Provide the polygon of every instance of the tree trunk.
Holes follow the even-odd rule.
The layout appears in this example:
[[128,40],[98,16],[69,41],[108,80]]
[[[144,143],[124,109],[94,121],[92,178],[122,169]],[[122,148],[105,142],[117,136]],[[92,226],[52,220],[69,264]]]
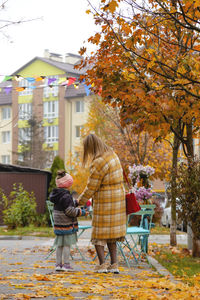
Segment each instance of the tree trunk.
[[175,246],[177,245],[176,232],[176,184],[177,168],[178,156],[178,152],[180,144],[180,142],[176,135],[174,135],[173,148],[172,168],[171,181],[171,218],[170,237],[170,244],[171,246]]
[[195,257],[200,257],[200,239],[195,238],[194,234],[193,236],[193,243],[192,256]]
[[[193,137],[192,123],[186,125],[187,133],[187,142],[186,144],[188,157],[187,155],[188,165],[188,166],[193,162],[194,158],[194,154]],[[192,244],[192,256],[195,257],[200,257],[200,239],[196,238],[194,233],[189,231],[188,233],[187,231],[188,237],[188,249],[190,249],[191,248],[190,245]],[[191,227],[192,229],[192,225],[191,223]]]

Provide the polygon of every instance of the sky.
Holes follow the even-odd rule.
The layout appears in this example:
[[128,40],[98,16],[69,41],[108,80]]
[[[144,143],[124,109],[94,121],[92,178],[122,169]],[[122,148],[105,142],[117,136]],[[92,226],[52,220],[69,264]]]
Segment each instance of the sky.
[[[36,56],[43,56],[46,48],[50,52],[62,54],[69,53],[78,54],[79,49],[83,46],[89,46],[89,51],[93,50],[87,42],[87,39],[96,32],[97,28],[94,23],[92,15],[86,14],[86,10],[89,9],[87,0],[8,0],[4,9],[0,9],[0,76],[11,74],[24,65]],[[38,20],[27,22],[18,25],[12,25],[3,29],[1,28],[3,24],[2,20],[10,20],[14,21],[35,19],[38,18]],[[6,1],[6,0],[0,0],[0,4]],[[92,0],[93,4],[97,0]]]

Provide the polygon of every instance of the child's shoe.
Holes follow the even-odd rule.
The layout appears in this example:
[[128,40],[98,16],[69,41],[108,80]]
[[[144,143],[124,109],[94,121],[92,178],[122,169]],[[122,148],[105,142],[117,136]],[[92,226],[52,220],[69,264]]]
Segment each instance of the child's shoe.
[[62,267],[62,271],[73,271],[73,269],[70,265],[69,263],[64,263]]
[[108,272],[107,269],[106,263],[102,263],[104,264],[98,265],[96,266],[94,270],[94,272],[101,273],[107,273]]
[[113,263],[115,264],[109,265],[109,268],[108,266],[107,270],[109,273],[119,274],[119,271],[117,263]]
[[62,271],[62,264],[56,264],[55,269],[55,271]]

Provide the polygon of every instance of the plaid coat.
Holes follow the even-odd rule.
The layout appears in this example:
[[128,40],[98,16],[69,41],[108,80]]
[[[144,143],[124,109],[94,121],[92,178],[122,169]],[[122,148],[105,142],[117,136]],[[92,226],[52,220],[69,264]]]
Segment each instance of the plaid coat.
[[102,157],[95,158],[92,163],[90,169],[90,175],[85,189],[78,199],[80,205],[85,204],[91,197],[93,200],[93,207],[92,230],[92,239],[113,239],[117,238],[124,237],[126,232],[126,215],[125,192],[123,181],[123,174],[120,162],[118,156],[114,152],[105,153]]

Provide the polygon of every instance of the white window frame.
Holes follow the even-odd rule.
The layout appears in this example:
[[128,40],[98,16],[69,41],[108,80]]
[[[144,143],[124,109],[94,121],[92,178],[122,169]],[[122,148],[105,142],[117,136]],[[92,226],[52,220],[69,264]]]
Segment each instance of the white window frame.
[[19,120],[27,120],[31,119],[32,115],[32,103],[22,103],[20,104],[19,105]]
[[31,86],[33,86],[33,83],[28,81],[29,80],[23,79],[19,81],[19,87],[25,87],[25,89],[24,90],[19,92],[19,96],[32,95],[33,93],[33,88],[28,88]]
[[83,113],[84,111],[84,101],[82,100],[78,100],[80,101],[76,101],[75,104],[75,112],[78,113]]
[[31,129],[30,127],[27,127],[23,128],[19,128],[18,131],[18,138],[19,144],[22,144],[30,141],[31,139]]
[[2,120],[6,120],[11,118],[11,108],[9,107],[3,107],[2,110]]
[[75,126],[75,136],[76,138],[80,138],[81,136],[81,131],[83,128],[83,126],[82,125],[79,125]]
[[7,144],[10,143],[11,139],[11,132],[9,131],[2,131],[2,142],[3,144]]
[[58,116],[58,100],[54,101],[45,101],[44,104],[44,108],[43,106],[44,110],[43,117],[46,118],[50,119],[51,118],[57,118]]
[[10,164],[10,155],[2,155],[1,158],[2,163],[5,164]]
[[58,142],[58,126],[45,126],[44,129],[44,138],[46,143],[48,144],[56,142]]
[[[51,75],[53,76],[49,76],[45,78],[45,86],[43,90],[43,97],[45,98],[49,98],[50,94],[51,95],[57,98],[59,89],[58,82],[59,76],[57,75]],[[56,80],[52,82],[51,86],[53,87],[48,86],[48,80],[52,78],[56,78]]]

